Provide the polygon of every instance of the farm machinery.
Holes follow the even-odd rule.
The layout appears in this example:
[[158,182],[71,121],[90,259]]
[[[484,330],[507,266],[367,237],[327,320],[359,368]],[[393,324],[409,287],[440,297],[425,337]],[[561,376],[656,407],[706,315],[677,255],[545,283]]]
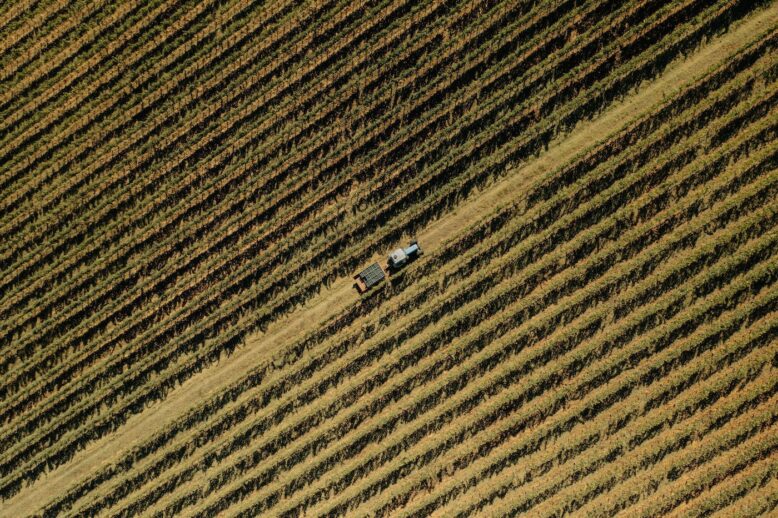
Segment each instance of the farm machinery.
[[377,262],[370,265],[354,277],[356,289],[361,295],[382,282],[386,277],[400,270],[423,255],[423,251],[417,241],[413,240],[408,247],[395,249],[389,255],[384,266]]

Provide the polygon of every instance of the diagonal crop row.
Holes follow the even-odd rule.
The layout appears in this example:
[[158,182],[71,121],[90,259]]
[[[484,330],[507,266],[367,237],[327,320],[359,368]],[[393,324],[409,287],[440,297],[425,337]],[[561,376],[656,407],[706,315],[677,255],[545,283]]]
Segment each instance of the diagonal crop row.
[[[109,139],[121,129],[127,130],[129,123],[172,95],[174,99],[181,95],[193,102],[196,98],[191,92],[187,94],[184,87],[191,87],[193,74],[201,73],[204,81],[224,71],[230,72],[234,67],[234,59],[225,63],[226,71],[217,67],[209,73],[208,64],[218,57],[230,58],[234,50],[233,45],[242,43],[256,31],[265,27],[268,17],[277,16],[278,24],[290,20],[288,3],[276,3],[271,10],[260,10],[256,17],[240,20],[238,15],[251,13],[248,2],[238,0],[215,12],[212,20],[202,19],[183,34],[168,42],[160,42],[153,55],[161,54],[160,59],[150,61],[149,66],[141,67],[137,75],[129,75],[98,99],[96,106],[88,105],[56,127],[56,132],[45,145],[33,154],[8,164],[12,169],[3,169],[2,184],[4,191],[38,166],[35,182],[27,182],[27,191],[19,190],[17,200],[29,198],[54,178],[65,167],[73,167],[73,160],[87,156],[91,148]],[[226,42],[214,35],[219,26],[232,29],[232,34]],[[115,117],[106,117],[107,111],[121,103],[124,107],[123,113]],[[11,204],[3,209],[3,214],[15,206],[11,198]],[[69,143],[71,147],[55,152],[61,145]],[[49,167],[45,167],[47,162],[53,162]],[[101,121],[106,124],[93,126]],[[200,95],[209,91],[201,90]]]
[[[23,31],[29,32],[35,24],[41,24],[49,14],[41,14],[40,7],[51,7],[52,4],[48,4],[34,0],[21,0],[17,2],[4,4],[0,9],[0,52],[0,56],[5,55],[14,44],[24,37]],[[19,17],[23,13],[27,13],[27,17]],[[2,63],[7,58],[3,57]],[[63,5],[63,1],[59,5]]]
[[[751,383],[749,390],[736,390],[742,379],[738,370],[725,362],[743,362],[742,358],[768,343],[770,338],[769,323],[761,320],[756,330],[752,324],[715,348],[696,355],[694,360],[673,371],[666,370],[655,378],[645,397],[632,397],[612,408],[610,414],[603,414],[577,427],[566,446],[537,452],[524,457],[521,464],[516,464],[500,479],[512,481],[499,487],[485,487],[480,495],[476,487],[470,490],[469,500],[451,499],[440,512],[461,515],[476,512],[499,514],[498,507],[512,505],[516,500],[511,493],[535,480],[541,480],[549,474],[556,474],[559,469],[568,469],[568,462],[589,448],[587,437],[594,437],[609,449],[616,447],[624,454],[663,432],[671,430],[680,423],[712,404],[726,405],[725,416],[734,410],[739,413],[775,395],[776,383],[759,383],[770,379],[765,373]],[[653,408],[644,406],[644,399],[660,398],[663,404]],[[601,508],[591,507],[591,503],[579,511],[586,513],[602,513]],[[556,437],[556,443],[565,442],[565,437]],[[688,379],[697,380],[698,384],[692,387]],[[452,512],[455,505],[459,507],[459,513]],[[575,481],[568,476],[566,480]]]
[[697,518],[709,516],[734,503],[753,492],[757,491],[771,480],[778,479],[778,466],[773,458],[767,458],[720,482],[701,494],[674,509],[670,516],[687,516]]
[[[193,6],[178,0],[169,0],[144,6],[110,32],[105,33],[92,45],[100,49],[92,55],[69,61],[54,73],[38,81],[35,86],[15,96],[14,106],[0,111],[5,117],[0,125],[0,156],[7,160],[23,147],[29,149],[52,145],[35,138],[43,132],[59,134],[60,139],[65,137],[57,123],[69,116],[75,118],[77,112],[88,108],[83,103],[104,86],[115,85],[121,82],[119,78],[130,81],[130,71],[137,67],[143,67],[143,57],[148,58],[161,46],[187,28],[207,11],[211,4],[207,1]],[[77,86],[83,89],[74,91]]]
[[[565,384],[556,391],[545,390],[542,386],[537,388],[544,399],[558,399],[551,407],[541,401],[527,406],[526,412],[535,412],[544,409],[538,418],[513,414],[509,410],[521,401],[525,401],[525,397],[515,392],[506,392],[503,397],[515,402],[507,404],[494,404],[485,410],[496,416],[509,416],[508,422],[501,425],[500,429],[480,431],[482,446],[478,447],[470,444],[460,452],[454,451],[450,454],[447,463],[454,462],[455,457],[461,458],[453,464],[455,470],[460,469],[485,455],[508,438],[515,435],[527,427],[541,421],[546,417],[553,415],[561,408],[566,408],[559,416],[554,416],[554,426],[564,425],[564,429],[569,429],[577,423],[580,419],[570,418],[570,412],[579,412],[593,403],[607,401],[608,405],[604,407],[596,404],[593,408],[598,410],[593,413],[589,411],[589,418],[592,418],[622,397],[612,398],[619,395],[626,396],[635,387],[634,383],[649,383],[650,379],[641,378],[640,372],[630,368],[625,369],[624,362],[627,361],[627,366],[637,364],[647,358],[651,358],[652,362],[659,361],[661,365],[662,358],[653,358],[650,351],[643,350],[649,343],[655,343],[651,348],[657,347],[671,354],[681,353],[672,348],[667,349],[667,345],[693,330],[696,326],[690,327],[687,322],[679,327],[679,323],[684,323],[684,316],[698,307],[692,306],[681,311],[666,323],[650,331],[648,336],[662,337],[660,342],[652,342],[657,338],[652,338],[650,342],[634,343],[625,350],[617,349],[613,352],[604,355],[598,354],[595,358],[602,357],[605,363],[595,369],[596,375],[588,369],[581,370],[583,374],[573,379],[573,383]],[[764,266],[738,282],[733,286],[727,287],[721,294],[727,301],[719,311],[733,308],[734,302],[728,299],[733,293],[740,293],[744,286],[749,290],[754,289],[758,290],[760,285],[753,285],[755,280],[759,281],[765,270]],[[569,374],[574,374],[593,361],[584,356],[585,352],[578,347],[575,351],[583,365],[569,364],[575,369]],[[510,455],[511,462],[518,460],[521,452],[525,451],[521,443],[513,440],[510,444],[510,450],[517,453]],[[593,396],[580,400],[582,396],[588,393],[588,387],[592,388],[603,386],[607,392],[595,392]],[[561,376],[568,377],[564,365],[557,362],[550,368],[555,370],[559,369]],[[487,457],[487,461],[500,468],[491,468],[486,476],[493,476],[493,469],[501,469],[505,466],[504,462],[495,465],[494,460]],[[419,483],[417,479],[403,480],[403,486],[408,489]],[[580,405],[562,404],[559,399],[569,398],[580,401]],[[630,387],[627,392],[618,383],[625,378],[630,379]],[[396,496],[393,500],[387,495],[382,498],[384,502],[399,502]],[[715,299],[710,299],[702,307],[710,307],[710,304],[718,304]],[[429,470],[425,473],[419,473],[427,478],[437,470]],[[703,313],[696,313],[704,318],[699,323],[711,320]],[[605,342],[606,351],[614,346]],[[675,329],[668,336],[665,329]],[[617,344],[623,344],[623,339],[618,339]],[[456,439],[452,438],[446,440],[446,444]],[[609,340],[608,334],[600,339]],[[521,384],[526,386],[529,381],[525,380]],[[616,375],[616,381],[608,381]],[[454,437],[462,437],[461,433],[457,433]],[[639,319],[642,315],[638,314],[634,316]],[[393,492],[403,491],[402,487]],[[559,383],[563,378],[557,378]],[[643,332],[648,328],[642,327]],[[486,423],[492,422],[490,418]],[[542,433],[540,437],[548,434]],[[668,327],[672,325],[677,327]]]
[[716,518],[721,518],[737,514],[745,518],[756,518],[762,516],[768,515],[778,507],[778,478],[774,477],[760,487],[751,491],[740,499],[733,502],[712,514]]
[[[7,80],[20,66],[56,41],[70,29],[77,25],[81,18],[76,17],[68,24],[61,23],[62,18],[67,21],[70,11],[62,12],[68,7],[80,15],[86,15],[98,7],[97,2],[91,2],[90,6],[86,0],[74,2],[68,2],[64,0],[55,0],[25,20],[19,20],[22,22],[15,31],[8,35],[0,45],[3,56],[3,65],[0,80]],[[36,31],[37,38],[28,36]],[[41,27],[45,22],[45,27]]]
[[[294,73],[292,78],[279,77],[263,88],[253,94],[259,98],[254,102],[246,104],[252,108],[243,107],[236,112],[242,120],[279,94],[285,93],[301,79],[320,68],[329,65],[333,56],[338,56],[348,44],[355,45],[373,31],[374,25],[384,21],[387,16],[396,16],[404,10],[408,10],[410,6],[400,3],[386,5],[367,23],[363,21],[362,26],[352,27],[350,32],[336,44],[323,50],[321,55],[311,57],[302,68],[293,68]],[[196,129],[214,116],[218,111],[226,108],[259,81],[264,75],[290,64],[285,61],[265,59],[258,66],[264,63],[265,72],[254,71],[246,75],[246,81],[241,81],[237,89],[219,90],[219,96],[211,103],[201,103],[203,110],[189,117],[191,126]],[[159,154],[161,150],[178,143],[184,156],[175,159],[173,163],[180,163],[190,156],[194,156],[194,151],[198,148],[182,147],[181,139],[190,129],[174,126],[171,135],[164,135],[163,143],[157,143],[153,148],[148,146],[123,159],[131,171],[148,161],[154,153]],[[284,54],[284,58],[292,62],[301,58],[300,52],[306,49],[309,43],[316,40],[316,33],[312,32],[295,37],[300,41]],[[238,121],[222,121],[213,121],[209,138],[201,138],[198,146],[202,146],[214,139],[216,135],[233,128]],[[60,218],[64,216],[57,208],[48,206],[62,198],[58,189],[50,196],[44,196],[37,200],[47,205],[47,216]],[[354,15],[362,11],[360,4],[355,4],[340,12],[334,13],[338,23],[354,23]],[[91,206],[103,193],[105,186],[91,187],[97,193],[86,203]],[[151,182],[173,166],[166,166],[143,180]],[[253,55],[257,55],[260,49],[252,48],[248,56],[242,56],[236,63],[244,62]],[[214,87],[207,84],[198,84],[198,89],[208,91]],[[412,7],[414,11],[423,10],[424,5]],[[216,78],[220,79],[229,71],[229,67]],[[15,218],[9,218],[9,223],[14,224]],[[77,176],[71,183],[81,181]],[[372,9],[379,10],[380,5]],[[17,229],[18,225],[10,229]],[[123,194],[120,190],[117,194]]]
[[[300,56],[291,51],[297,42],[298,51],[305,49],[304,41],[312,41],[313,35],[306,38],[301,34],[291,34],[295,27],[317,13],[318,9],[284,10],[289,5],[282,3],[262,11],[263,16],[244,18],[241,26],[228,37],[227,43],[212,36],[206,39],[205,55],[195,54],[189,64],[179,60],[188,56],[194,48],[185,44],[180,46],[169,56],[166,64],[178,65],[173,71],[173,75],[156,88],[147,83],[145,90],[137,92],[135,106],[127,107],[122,117],[109,118],[107,128],[93,128],[93,134],[82,135],[78,146],[70,150],[42,173],[36,175],[37,181],[7,197],[8,205],[2,210],[19,209],[19,203],[26,200],[34,203],[37,209],[30,214],[21,213],[7,219],[8,228],[3,227],[3,232],[16,231],[33,216],[40,216],[37,205],[42,202],[50,214],[61,212],[52,204],[60,202],[69,194],[86,187],[86,196],[99,195],[106,186],[84,184],[88,180],[94,182],[100,178],[96,174],[111,166],[115,172],[102,182],[116,183],[116,168],[125,169],[139,166],[138,162],[145,163],[158,154],[148,155],[149,144],[162,145],[159,141],[171,144],[179,139],[174,134],[184,130],[173,123],[184,115],[180,111],[195,104],[206,112],[199,118],[204,120],[227,105],[230,99],[256,83],[257,76],[236,91],[215,90],[226,80],[249,66],[274,64],[276,68],[287,64],[284,60],[273,61],[271,53],[257,63],[254,58],[269,50],[279,51],[290,60]],[[56,174],[94,146],[98,142],[102,143],[99,154],[89,163],[80,165],[79,173],[68,179]],[[247,43],[249,36],[260,30],[269,28],[268,32],[258,45],[253,45],[243,54],[235,56],[233,45]],[[213,31],[240,11],[242,4],[224,12],[210,24]],[[224,67],[205,68],[225,51],[232,51],[232,60],[227,62]],[[31,196],[52,178],[58,179],[45,195]],[[161,100],[169,111],[155,114],[153,107]],[[37,158],[14,162],[22,169],[33,164]],[[125,155],[134,145],[146,143],[145,147],[139,151]],[[205,71],[201,81],[193,82],[191,74]],[[136,119],[140,119],[141,125],[133,124],[137,131],[129,131],[128,127]],[[18,179],[19,167],[11,172],[9,180]],[[358,10],[356,5],[342,15],[352,14]],[[208,94],[212,99],[199,99],[204,94]],[[272,17],[281,14],[277,21]],[[151,78],[146,72],[146,81]],[[116,163],[121,158],[124,163]]]
[[[574,493],[570,491],[555,492],[564,475],[553,471],[553,477],[542,477],[533,482],[533,487],[519,497],[505,500],[514,509],[532,509],[538,513],[550,512],[549,508],[561,505],[568,512],[574,512],[590,499],[607,495],[616,501],[616,495],[610,495],[607,491],[618,491],[618,486],[612,482],[616,479],[628,479],[636,474],[649,470],[664,457],[676,451],[680,451],[696,438],[701,438],[726,425],[732,425],[727,421],[742,419],[755,411],[751,402],[736,404],[734,409],[725,409],[724,415],[707,412],[699,415],[687,423],[683,423],[678,431],[671,429],[664,433],[655,435],[644,441],[639,441],[640,437],[625,436],[620,442],[617,438],[611,445],[599,444],[575,464],[571,462],[566,468],[579,470],[570,474],[567,480],[576,481],[570,489],[580,488],[586,490],[586,495],[578,495],[564,503],[558,501]],[[775,352],[768,347],[723,371],[732,379],[726,380],[728,384],[718,389],[732,389],[754,377],[753,370],[758,373],[764,369],[764,359]],[[610,463],[615,470],[595,468],[604,466],[602,462],[598,463],[594,459],[608,458],[615,448],[618,456]],[[607,486],[602,487],[591,479],[599,477],[603,481],[611,479]],[[757,397],[757,408],[776,398],[774,393],[767,402]],[[542,500],[532,496],[543,493],[552,497]],[[505,514],[515,515],[516,511],[512,510]],[[546,491],[540,487],[551,484]],[[525,502],[535,504],[531,508]],[[642,432],[647,433],[654,431],[649,429]],[[634,445],[627,442],[637,440]],[[755,387],[764,390],[766,386]]]

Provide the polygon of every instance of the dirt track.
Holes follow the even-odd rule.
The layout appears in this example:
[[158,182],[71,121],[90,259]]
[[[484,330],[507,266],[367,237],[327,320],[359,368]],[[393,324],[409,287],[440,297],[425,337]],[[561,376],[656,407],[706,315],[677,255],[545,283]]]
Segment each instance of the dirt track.
[[[126,425],[117,432],[93,443],[75,456],[72,461],[56,469],[2,505],[2,516],[21,516],[33,512],[53,494],[60,494],[97,468],[108,464],[185,413],[202,399],[220,390],[255,367],[260,362],[267,361],[278,348],[357,301],[357,296],[348,277],[339,280],[289,317],[272,325],[266,333],[254,335],[231,356],[190,379],[171,393],[165,400],[149,407],[146,411],[129,419]],[[661,76],[593,120],[582,124],[554,143],[540,157],[518,167],[502,180],[463,203],[456,211],[443,217],[418,234],[418,238],[428,253],[435,253],[445,241],[479,220],[502,204],[518,199],[529,184],[625,126],[710,69],[778,23],[778,1],[705,46],[686,60],[671,67]]]

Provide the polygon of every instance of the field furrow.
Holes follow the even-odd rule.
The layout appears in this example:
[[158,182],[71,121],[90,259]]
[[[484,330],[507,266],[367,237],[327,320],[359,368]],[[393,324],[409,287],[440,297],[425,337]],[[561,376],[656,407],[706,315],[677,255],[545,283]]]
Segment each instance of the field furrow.
[[[0,426],[0,515],[7,516],[520,516],[759,516],[775,512],[778,380],[778,2],[770,0],[485,0],[159,0],[122,2],[21,0],[0,6]],[[356,273],[375,262],[385,271],[380,283],[361,291]]]

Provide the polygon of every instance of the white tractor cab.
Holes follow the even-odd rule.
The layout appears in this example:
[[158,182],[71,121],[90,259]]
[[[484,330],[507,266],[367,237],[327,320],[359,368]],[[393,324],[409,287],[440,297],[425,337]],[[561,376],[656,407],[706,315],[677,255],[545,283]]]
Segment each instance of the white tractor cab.
[[423,254],[423,252],[417,241],[413,240],[409,246],[405,248],[399,248],[390,253],[387,262],[388,269],[391,271],[396,271],[400,269],[405,265],[414,260]]

